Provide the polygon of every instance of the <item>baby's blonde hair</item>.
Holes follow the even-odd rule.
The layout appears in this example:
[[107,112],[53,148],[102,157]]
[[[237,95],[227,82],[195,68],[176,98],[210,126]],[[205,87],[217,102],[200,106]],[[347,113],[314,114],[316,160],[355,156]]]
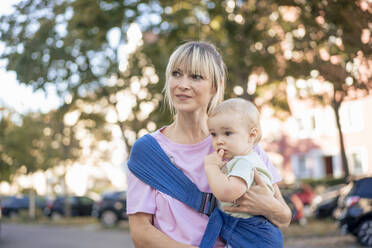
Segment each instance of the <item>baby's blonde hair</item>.
[[[222,114],[236,113],[242,117],[246,121],[248,130],[255,128],[257,129],[257,136],[254,142],[255,144],[259,142],[262,138],[262,134],[260,122],[260,115],[258,110],[255,105],[251,102],[242,98],[232,98],[227,100],[226,100],[221,103],[212,110],[209,114],[209,118]],[[232,120],[225,120],[228,121],[234,121]]]
[[226,77],[226,72],[225,65],[220,54],[212,44],[201,41],[190,41],[178,47],[171,55],[166,70],[166,82],[163,91],[165,94],[165,100],[168,104],[173,115],[175,111],[173,103],[171,98],[170,91],[169,79],[173,71],[182,68],[187,73],[194,74],[198,74],[212,81],[212,87],[216,89],[216,93],[212,98],[208,106],[207,111],[208,112],[217,106],[223,99]]

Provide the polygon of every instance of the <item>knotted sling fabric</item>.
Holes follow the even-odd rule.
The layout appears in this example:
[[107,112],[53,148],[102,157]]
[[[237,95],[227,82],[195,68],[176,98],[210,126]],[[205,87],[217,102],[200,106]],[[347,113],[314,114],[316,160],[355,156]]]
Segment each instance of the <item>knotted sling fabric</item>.
[[215,207],[215,197],[210,193],[201,192],[193,182],[178,168],[173,164],[157,142],[152,136],[147,134],[136,141],[132,148],[128,162],[128,166],[131,172],[142,181],[152,187],[184,203],[199,212],[210,216],[208,224],[200,246],[202,248],[213,247],[219,235],[221,235],[228,245],[234,248],[240,247],[279,248],[283,247],[283,240],[280,230],[263,217],[258,216],[247,219],[234,218]]
[[218,237],[221,236],[223,240],[225,240],[227,247],[238,248],[283,248],[283,237],[281,231],[263,216],[256,216],[249,218],[238,218],[231,216],[217,208],[215,208],[211,215],[204,235],[200,245],[201,248],[212,248],[214,245]]

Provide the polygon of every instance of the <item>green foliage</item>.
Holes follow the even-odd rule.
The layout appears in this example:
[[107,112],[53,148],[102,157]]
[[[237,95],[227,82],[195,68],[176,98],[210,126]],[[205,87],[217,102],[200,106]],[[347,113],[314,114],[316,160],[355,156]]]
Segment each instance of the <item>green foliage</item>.
[[[44,170],[58,164],[63,158],[63,148],[61,136],[57,132],[53,132],[53,128],[59,128],[52,123],[51,114],[45,115],[33,113],[26,115],[17,115],[7,110],[1,111],[0,126],[0,169],[0,180],[10,180],[19,169],[23,167],[23,173],[30,173],[39,170]],[[74,157],[69,152],[68,156]]]
[[321,185],[326,186],[328,187],[345,183],[345,178],[341,178],[325,177],[327,178],[317,179],[310,179],[312,178],[306,179],[302,179],[301,181],[302,183],[310,185],[313,189],[314,188]]
[[[362,77],[355,60],[367,61],[371,59],[371,41],[365,42],[361,40],[362,33],[372,29],[369,25],[370,13],[361,6],[363,1],[334,0],[312,1],[276,1],[272,0],[226,1],[179,1],[157,0],[148,1],[116,0],[96,1],[86,0],[62,1],[26,0],[20,2],[12,15],[0,17],[0,36],[6,47],[0,58],[7,60],[6,69],[16,71],[18,80],[22,83],[45,90],[53,84],[64,103],[57,112],[61,121],[67,113],[79,111],[78,123],[82,123],[100,139],[109,139],[106,125],[108,113],[116,113],[111,122],[121,127],[123,139],[129,147],[138,136],[153,129],[170,123],[172,118],[163,103],[161,92],[164,84],[166,64],[171,53],[177,46],[188,40],[204,40],[212,42],[220,50],[229,71],[225,97],[241,96],[255,101],[257,105],[272,105],[276,110],[279,117],[284,118],[290,109],[286,100],[287,77],[307,79],[313,77],[331,82],[335,94],[322,93],[315,96],[322,103],[331,105],[333,99],[339,105],[351,89],[364,89],[368,94],[371,87],[371,76]],[[111,43],[108,37],[115,31],[119,31],[118,45],[130,44],[127,32],[135,21],[140,27],[144,38],[138,42],[135,52]],[[125,56],[129,56],[126,69],[121,68]],[[143,111],[147,105],[153,105],[150,112]],[[345,84],[345,78],[352,78],[352,84]],[[124,106],[129,109],[129,113],[123,113]],[[63,127],[59,127],[59,133],[63,136]]]

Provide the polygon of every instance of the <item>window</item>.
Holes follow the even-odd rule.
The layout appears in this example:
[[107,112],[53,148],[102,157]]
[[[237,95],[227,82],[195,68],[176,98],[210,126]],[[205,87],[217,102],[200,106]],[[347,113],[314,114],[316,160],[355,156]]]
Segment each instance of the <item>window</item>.
[[349,168],[351,173],[355,175],[361,175],[367,172],[368,167],[367,164],[366,150],[365,148],[361,148],[355,149],[354,147],[347,155],[348,162]]
[[364,126],[363,109],[363,105],[361,101],[354,101],[352,102],[347,102],[343,104],[342,105],[339,111],[340,115],[340,121],[343,133],[344,132],[359,132],[363,130]]
[[299,131],[299,134],[301,138],[307,138],[316,135],[316,134],[319,130],[319,122],[318,124],[319,119],[319,115],[318,111],[314,110],[307,111],[302,114],[300,116],[296,118]]
[[306,161],[305,156],[299,156],[298,159],[298,170],[301,172],[306,172]]
[[294,155],[292,158],[292,162],[295,176],[298,178],[306,178],[307,176],[306,159],[307,158],[303,155]]
[[361,158],[360,154],[356,153],[354,153],[350,156],[352,157],[351,160],[353,165],[354,171],[356,174],[360,174],[363,173],[362,162],[361,163]]
[[93,203],[93,200],[87,197],[81,197],[80,199],[80,203],[84,205],[88,205]]

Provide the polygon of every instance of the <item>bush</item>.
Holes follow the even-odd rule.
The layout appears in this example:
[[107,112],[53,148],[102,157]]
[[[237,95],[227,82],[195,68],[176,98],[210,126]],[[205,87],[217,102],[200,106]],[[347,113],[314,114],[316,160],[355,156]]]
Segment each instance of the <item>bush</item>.
[[307,179],[302,179],[301,182],[305,184],[309,184],[312,188],[315,188],[317,186],[324,186],[328,187],[344,183],[346,182],[345,178],[336,178],[326,177],[328,178],[316,179],[309,178]]

